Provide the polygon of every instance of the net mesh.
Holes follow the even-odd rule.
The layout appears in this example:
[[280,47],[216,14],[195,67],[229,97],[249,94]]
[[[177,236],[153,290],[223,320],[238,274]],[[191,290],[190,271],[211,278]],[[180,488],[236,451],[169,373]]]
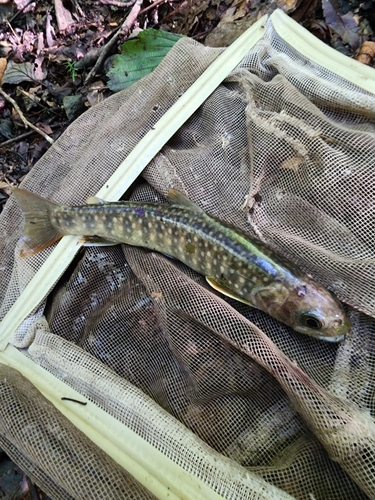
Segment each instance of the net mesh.
[[[298,54],[277,35],[270,19],[264,36],[144,170],[144,181],[132,193],[133,200],[162,201],[170,186],[180,190],[212,215],[217,216],[258,237],[309,272],[346,302],[353,329],[343,344],[331,345],[297,333],[261,312],[220,296],[208,287],[203,277],[165,256],[124,245],[111,248],[89,248],[80,254],[46,299],[21,326],[10,341],[47,370],[118,419],[189,472],[202,479],[225,498],[375,499],[374,354],[375,317],[373,164],[375,160],[375,98],[370,94]],[[150,128],[221,52],[182,38],[151,76],[84,113],[43,157],[23,182],[23,187],[60,202],[78,204],[97,191]],[[85,454],[81,445],[75,451],[77,460],[71,460],[72,445],[56,447],[48,433],[51,409],[36,392],[31,406],[23,395],[28,383],[14,374],[3,380],[1,414],[1,444],[26,470],[35,469],[34,478],[55,498],[152,498],[140,485],[122,471],[66,421],[54,414],[62,434],[76,436],[91,452]],[[18,257],[23,215],[12,198],[1,215],[0,244],[4,265],[0,284],[1,316],[9,309],[51,250],[23,260]],[[37,419],[39,427],[31,440],[22,430]],[[60,461],[40,462],[41,447]],[[117,489],[121,477],[133,496]],[[95,491],[95,479],[108,489]],[[70,477],[84,490],[71,489]],[[85,475],[85,466],[96,474]],[[64,477],[58,472],[64,461]]]

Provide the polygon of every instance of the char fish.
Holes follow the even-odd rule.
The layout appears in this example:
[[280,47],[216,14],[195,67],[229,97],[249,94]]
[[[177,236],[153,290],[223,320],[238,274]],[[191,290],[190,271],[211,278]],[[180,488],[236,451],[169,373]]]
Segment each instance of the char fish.
[[169,200],[172,205],[135,202],[104,202],[96,198],[90,198],[85,206],[69,206],[57,204],[25,190],[17,188],[13,192],[25,216],[22,256],[32,255],[51,245],[65,235],[81,235],[88,245],[111,245],[123,243],[143,247],[172,256],[205,276],[209,284],[217,290],[264,312],[298,332],[331,342],[341,342],[350,329],[350,323],[340,302],[328,291],[300,270],[291,262],[279,255],[255,238],[207,214],[197,205],[176,190],[169,190]]

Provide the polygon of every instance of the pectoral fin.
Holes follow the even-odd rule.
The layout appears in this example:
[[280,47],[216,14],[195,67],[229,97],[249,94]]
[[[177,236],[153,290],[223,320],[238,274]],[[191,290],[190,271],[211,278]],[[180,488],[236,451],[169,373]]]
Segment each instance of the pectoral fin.
[[210,277],[206,277],[206,281],[208,282],[210,286],[224,295],[234,299],[238,301],[251,306],[254,307],[249,301],[247,301],[235,292],[228,287],[228,283],[224,280],[216,279]]

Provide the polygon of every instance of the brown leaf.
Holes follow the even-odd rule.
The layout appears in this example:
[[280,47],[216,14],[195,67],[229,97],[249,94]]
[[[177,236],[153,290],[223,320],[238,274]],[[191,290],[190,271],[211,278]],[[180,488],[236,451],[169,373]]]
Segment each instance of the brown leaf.
[[58,25],[60,32],[65,30],[71,25],[75,23],[70,12],[64,7],[62,0],[54,0],[56,17]]
[[103,91],[107,88],[102,81],[98,81],[93,83],[90,87],[90,89],[86,96],[87,102],[88,102],[90,106],[92,106],[102,101],[104,98]]
[[1,83],[7,64],[7,59],[5,58],[0,58],[0,81]]
[[0,181],[0,189],[3,190],[9,197],[12,193],[11,187],[7,182],[1,181]]
[[36,125],[39,129],[43,131],[45,134],[50,135],[54,132],[53,131],[49,125],[41,122],[37,122]]
[[372,60],[375,56],[375,42],[371,41],[365,41],[362,46],[358,55],[357,58],[358,61],[364,64],[370,64]]
[[52,47],[57,44],[55,33],[55,31],[51,23],[52,16],[50,12],[48,11],[46,15],[46,37],[47,45],[48,47]]
[[359,29],[355,19],[350,11],[346,14],[342,16],[338,13],[336,11],[332,4],[329,0],[322,0],[322,4],[324,16],[326,22],[330,29],[335,33],[341,38],[343,44],[347,44],[354,49],[358,47],[359,41],[358,31]]
[[285,0],[285,3],[289,9],[291,8],[295,8],[297,3],[297,1],[295,0]]
[[47,73],[46,69],[43,69],[44,55],[44,36],[42,32],[40,32],[38,36],[37,56],[34,62],[34,75],[36,80],[38,81],[42,81],[46,78],[47,74]]
[[[24,12],[29,12],[30,11],[30,7],[33,6],[32,9],[35,8],[35,2],[31,2],[33,3],[29,5],[29,0],[14,0],[15,5],[16,3],[17,9],[18,10],[23,10]],[[26,11],[26,6],[29,9]]]

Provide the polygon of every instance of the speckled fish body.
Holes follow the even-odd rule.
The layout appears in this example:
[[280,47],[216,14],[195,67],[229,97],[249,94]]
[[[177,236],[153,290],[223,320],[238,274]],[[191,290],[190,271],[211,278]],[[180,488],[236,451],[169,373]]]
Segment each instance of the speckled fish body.
[[349,329],[349,322],[339,301],[320,285],[299,270],[291,262],[280,256],[256,239],[206,214],[197,206],[175,191],[171,192],[172,205],[130,202],[95,204],[72,207],[55,204],[24,190],[16,189],[14,193],[26,216],[24,240],[25,244],[24,255],[36,253],[65,235],[80,235],[93,244],[109,244],[124,243],[157,251],[174,257],[205,276],[211,285],[225,294],[231,296],[265,312],[299,332],[329,341],[341,341]]

